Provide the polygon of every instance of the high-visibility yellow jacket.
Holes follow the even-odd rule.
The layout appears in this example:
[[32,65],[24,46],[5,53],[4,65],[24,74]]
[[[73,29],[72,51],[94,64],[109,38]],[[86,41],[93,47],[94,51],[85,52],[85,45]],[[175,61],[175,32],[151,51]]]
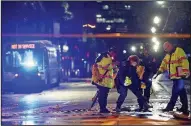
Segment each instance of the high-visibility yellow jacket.
[[143,79],[143,75],[145,71],[145,67],[140,65],[138,65],[137,68],[137,73],[139,77],[140,81],[141,80]]
[[93,64],[92,69],[92,79],[91,79],[93,83],[98,83],[100,79],[100,75],[97,67],[97,64]]
[[[107,57],[103,57],[100,62],[97,63],[98,67],[98,69],[101,79],[102,77],[101,82],[100,80],[97,84],[101,86],[109,88],[113,88],[115,84],[114,81],[114,80],[116,76],[116,66],[117,65],[113,64],[112,59],[108,54]],[[105,76],[104,73],[108,70],[107,74]]]
[[166,54],[166,55],[163,60],[160,66],[159,71],[161,72],[168,71],[170,78],[171,79],[181,79],[181,78],[178,74],[177,67],[182,67],[182,70],[184,74],[188,74],[190,72],[189,69],[189,63],[185,53],[183,49],[178,47],[177,47],[174,52],[170,55],[171,54]]

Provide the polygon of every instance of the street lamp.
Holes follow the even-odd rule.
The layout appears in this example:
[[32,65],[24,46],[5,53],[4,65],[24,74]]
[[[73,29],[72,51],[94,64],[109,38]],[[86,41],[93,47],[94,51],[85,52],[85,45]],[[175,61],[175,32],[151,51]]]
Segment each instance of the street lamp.
[[159,42],[156,37],[153,37],[152,39],[152,43],[153,41],[155,45],[159,46],[160,43]]
[[153,48],[155,52],[157,52],[159,47],[159,45],[154,45]]
[[133,52],[136,52],[136,47],[134,46],[132,46],[131,49]]
[[112,29],[109,27],[106,28],[107,32],[108,31]]
[[63,45],[63,52],[67,52],[69,49],[70,48],[66,45]]
[[109,8],[109,6],[108,5],[104,5],[103,8],[104,10],[108,10]]
[[131,6],[129,5],[125,5],[125,8],[129,10],[131,9]]
[[157,40],[156,36],[155,38],[154,36],[152,39],[153,42],[156,42]]
[[143,49],[143,46],[140,46],[140,49]]
[[160,43],[159,42],[159,41],[156,41],[154,42],[158,47]]
[[159,24],[161,20],[158,16],[155,16],[153,21],[155,24]]
[[123,50],[123,54],[126,54],[128,52],[125,50]]
[[156,28],[154,27],[152,27],[151,30],[152,33],[156,33]]
[[103,16],[101,14],[97,14],[96,16],[97,18],[101,18]]
[[107,31],[111,30],[111,25],[108,25],[106,28],[106,30],[109,30]]
[[129,4],[128,6],[127,6],[129,10],[131,7]]
[[157,3],[161,5],[164,4],[164,1],[157,1]]

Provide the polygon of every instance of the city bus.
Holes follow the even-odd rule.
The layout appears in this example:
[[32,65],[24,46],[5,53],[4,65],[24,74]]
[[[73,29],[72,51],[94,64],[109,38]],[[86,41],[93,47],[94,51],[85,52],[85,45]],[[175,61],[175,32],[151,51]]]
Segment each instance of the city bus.
[[60,53],[60,47],[47,40],[39,40],[35,41],[30,41],[20,42],[10,43],[6,44],[4,48],[3,49],[3,68],[3,86],[7,86],[9,85],[15,87],[26,87],[42,88],[47,87],[58,86],[60,82],[61,73],[61,69],[60,60],[61,62]]

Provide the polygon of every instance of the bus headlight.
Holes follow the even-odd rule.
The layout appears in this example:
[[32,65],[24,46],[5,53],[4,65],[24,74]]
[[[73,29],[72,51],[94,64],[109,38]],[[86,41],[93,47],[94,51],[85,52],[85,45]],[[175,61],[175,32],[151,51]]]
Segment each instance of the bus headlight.
[[36,75],[41,76],[41,74],[39,73]]
[[15,77],[18,77],[20,75],[16,74],[15,73]]

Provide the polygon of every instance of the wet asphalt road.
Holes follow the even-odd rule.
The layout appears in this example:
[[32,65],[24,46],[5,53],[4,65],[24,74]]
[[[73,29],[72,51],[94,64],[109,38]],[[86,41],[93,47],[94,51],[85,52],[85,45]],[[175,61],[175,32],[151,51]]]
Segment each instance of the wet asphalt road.
[[[74,120],[84,120],[88,118],[92,119],[97,116],[95,115],[92,116],[92,113],[97,113],[98,106],[94,107],[93,112],[87,112],[91,104],[91,100],[94,95],[97,89],[88,82],[71,82],[69,83],[61,83],[59,87],[57,87],[40,92],[36,93],[28,93],[26,92],[21,94],[5,93],[2,96],[2,124],[48,124],[70,124],[74,123]],[[153,84],[153,89],[154,91],[151,96],[151,102],[154,106],[153,112],[157,113],[159,108],[160,109],[165,107],[170,97],[170,93],[172,84],[168,82],[164,82],[157,83],[158,81]],[[127,106],[131,108],[136,108],[137,106],[136,97],[129,91],[126,101],[123,106]],[[117,99],[118,95],[116,89],[112,89],[108,99],[108,105],[111,110],[115,107],[115,103]],[[72,116],[80,116],[80,118],[73,118],[67,119]],[[179,102],[176,106],[180,106]],[[135,121],[140,118],[139,116]],[[128,112],[128,116],[132,116],[129,114]],[[78,122],[77,124],[83,124]],[[189,103],[190,106],[190,100]],[[166,119],[161,119],[164,120]],[[97,123],[92,123],[95,124]]]

